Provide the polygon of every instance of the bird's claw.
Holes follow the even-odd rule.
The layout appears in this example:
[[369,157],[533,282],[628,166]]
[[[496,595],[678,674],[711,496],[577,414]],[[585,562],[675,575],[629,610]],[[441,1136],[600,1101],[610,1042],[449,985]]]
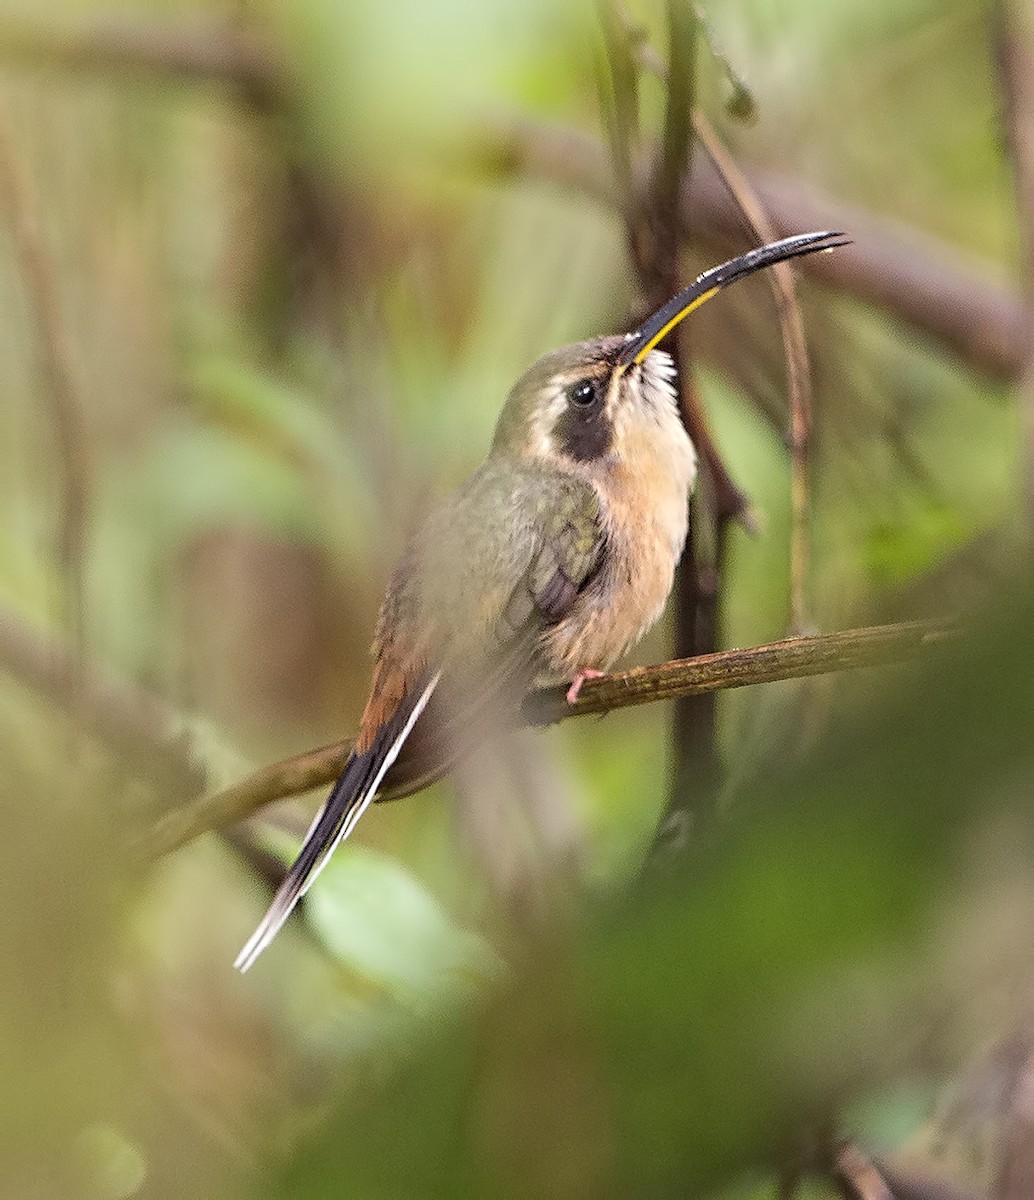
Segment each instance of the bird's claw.
[[574,678],[566,694],[566,699],[569,705],[575,704],[578,698],[583,683],[588,679],[602,678],[606,672],[592,669],[586,669],[578,672]]

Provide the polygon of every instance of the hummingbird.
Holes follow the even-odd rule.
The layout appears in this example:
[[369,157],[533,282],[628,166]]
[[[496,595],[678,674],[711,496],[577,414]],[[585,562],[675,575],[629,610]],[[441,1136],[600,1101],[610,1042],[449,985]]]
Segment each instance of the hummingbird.
[[673,359],[656,345],[684,318],[730,284],[773,264],[847,244],[844,234],[826,231],[801,234],[760,246],[702,274],[630,333],[599,337],[555,350],[532,365],[514,385],[503,406],[488,456],[459,489],[430,512],[407,546],[389,581],[374,635],[372,681],[355,744],[338,780],[318,812],[267,912],[233,964],[245,972],[272,941],[342,841],[348,837],[386,779],[419,774],[428,756],[442,765],[489,705],[498,704],[515,715],[524,693],[536,684],[571,680],[567,698],[573,703],[584,680],[601,674],[644,635],[662,614],[687,535],[689,500],[696,476],[696,453],[679,415]]

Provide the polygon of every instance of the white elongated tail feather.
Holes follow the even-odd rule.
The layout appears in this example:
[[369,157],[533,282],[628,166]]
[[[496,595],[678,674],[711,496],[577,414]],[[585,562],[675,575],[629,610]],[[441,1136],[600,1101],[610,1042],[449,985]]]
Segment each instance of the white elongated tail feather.
[[284,925],[294,908],[315,881],[338,845],[350,834],[372,800],[424,710],[439,681],[441,673],[437,672],[408,697],[370,750],[351,756],[340,777],[310,827],[297,858],[284,879],[264,917],[235,960],[234,967],[243,973],[247,971]]

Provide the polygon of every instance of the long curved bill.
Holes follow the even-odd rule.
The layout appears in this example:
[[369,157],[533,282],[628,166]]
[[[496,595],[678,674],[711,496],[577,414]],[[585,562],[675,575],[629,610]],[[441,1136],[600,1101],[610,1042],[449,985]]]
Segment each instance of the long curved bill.
[[677,324],[724,288],[740,279],[779,262],[805,255],[828,251],[850,243],[850,238],[841,232],[824,231],[801,234],[763,245],[705,272],[647,319],[638,330],[629,335],[617,358],[616,366],[620,371],[640,362]]

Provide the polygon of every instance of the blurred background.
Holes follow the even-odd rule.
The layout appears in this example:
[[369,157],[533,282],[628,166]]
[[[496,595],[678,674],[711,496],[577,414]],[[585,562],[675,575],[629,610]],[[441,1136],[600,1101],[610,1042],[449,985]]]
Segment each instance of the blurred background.
[[[1030,1043],[1033,642],[1026,562],[1034,443],[1025,300],[1034,132],[1034,34],[1026,10],[959,0],[609,4],[458,0],[2,2],[0,30],[0,1192],[12,1197],[674,1195],[749,1198],[883,1195],[862,1168],[873,1154],[894,1197],[1034,1196]],[[690,96],[780,233],[842,227],[856,245],[798,273],[814,391],[804,628],[792,628],[790,415],[778,313],[766,280],[747,282],[694,317],[679,350],[722,463],[749,504],[757,532],[724,519],[711,474],[693,511],[696,561],[720,566],[713,637],[659,625],[631,661],[907,619],[957,619],[965,629],[921,663],[726,692],[714,708],[639,707],[530,734],[514,781],[479,760],[459,781],[371,810],[274,947],[245,978],[230,968],[314,810],[316,792],[155,858],[147,835],[160,817],[269,763],[351,734],[364,704],[375,615],[392,565],[429,504],[482,461],[507,389],[529,363],[561,343],[631,327],[668,271],[681,280],[759,241],[697,143],[673,235],[644,252],[611,160],[631,95],[640,122],[627,141],[641,176],[671,125],[672,30],[688,29]],[[660,822],[673,812],[693,818],[683,857],[642,876]]]

